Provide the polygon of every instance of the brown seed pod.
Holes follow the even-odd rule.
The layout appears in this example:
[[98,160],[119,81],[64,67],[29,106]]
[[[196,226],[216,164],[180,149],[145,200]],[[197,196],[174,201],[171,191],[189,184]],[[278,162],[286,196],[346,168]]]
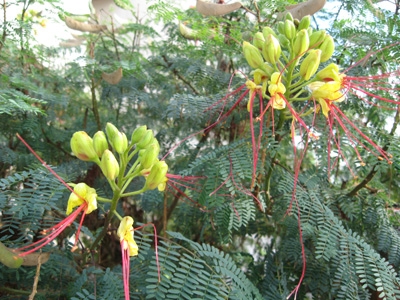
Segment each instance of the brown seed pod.
[[103,79],[107,82],[114,85],[119,83],[122,78],[123,74],[122,69],[121,67],[111,73],[107,73],[103,72],[102,75],[102,79]]
[[65,22],[68,27],[72,29],[81,31],[86,32],[97,33],[106,29],[107,28],[106,25],[92,24],[84,23],[73,19],[67,16],[65,16]]
[[213,31],[212,30],[208,30],[208,32],[203,34],[203,33],[200,32],[202,31],[194,30],[186,26],[180,21],[179,22],[179,31],[181,35],[185,38],[189,40],[199,40],[203,39],[204,40],[206,38],[212,40],[215,36]]
[[80,46],[84,41],[84,40],[73,39],[69,39],[69,40],[61,42],[59,44],[60,47],[64,47],[67,48]]
[[207,2],[201,0],[197,0],[196,8],[198,12],[206,16],[221,16],[232,12],[242,7],[242,4],[239,2],[237,2],[229,4],[218,4]]
[[309,0],[306,2],[304,2],[292,5],[286,6],[286,10],[285,12],[278,15],[278,18],[283,19],[285,15],[289,12],[292,14],[293,18],[301,20],[304,16],[310,15],[310,16],[314,14],[323,8],[326,2],[326,0]]

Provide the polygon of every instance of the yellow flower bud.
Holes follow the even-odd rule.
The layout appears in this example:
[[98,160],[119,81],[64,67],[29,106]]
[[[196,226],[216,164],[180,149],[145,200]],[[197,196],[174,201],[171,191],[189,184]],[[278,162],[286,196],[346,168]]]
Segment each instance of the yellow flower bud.
[[293,22],[294,20],[292,14],[289,12],[288,12],[285,17],[285,20],[289,20]]
[[243,43],[243,52],[246,59],[248,63],[251,67],[255,69],[257,68],[264,63],[264,60],[263,60],[259,50],[256,47],[245,41]]
[[118,134],[119,131],[118,130],[113,124],[108,122],[106,125],[106,132],[108,139],[109,140],[112,147],[114,148],[113,141],[115,135]]
[[308,55],[303,61],[300,67],[300,74],[303,78],[303,79],[307,81],[308,80],[314,75],[318,68],[320,63],[321,52],[322,51],[318,49],[316,50],[312,50]]
[[263,35],[265,40],[271,33],[276,39],[277,37],[277,36],[273,29],[267,26],[263,28]]
[[290,42],[286,37],[285,35],[279,34],[278,36],[278,40],[281,46],[285,48],[289,48]]
[[119,173],[119,166],[118,162],[113,154],[110,150],[106,149],[101,160],[101,168],[103,172],[107,179],[114,180],[118,177]]
[[277,26],[278,32],[284,35],[285,33],[285,27],[284,22],[280,21]]
[[281,48],[278,40],[271,34],[266,38],[263,48],[262,53],[265,60],[269,63],[273,65],[276,64],[281,54]]
[[159,184],[163,182],[165,176],[166,176],[168,169],[168,165],[164,162],[166,161],[160,161],[156,163],[155,163],[151,169],[149,174],[147,177],[145,185],[145,189],[149,189],[151,190],[156,188]]
[[125,133],[120,132],[118,131],[114,136],[112,142],[112,144],[115,150],[120,154],[124,153],[128,146],[128,142]]
[[153,131],[151,130],[146,130],[146,133],[145,133],[140,141],[141,142],[138,142],[136,147],[139,149],[145,149],[153,140]]
[[253,45],[259,49],[261,52],[264,42],[264,37],[262,32],[258,32],[254,35],[253,44]]
[[307,30],[303,29],[297,33],[296,38],[294,44],[294,53],[296,57],[301,56],[303,56],[308,49],[309,47],[309,39],[308,35]]
[[334,51],[334,42],[333,38],[329,35],[326,35],[324,40],[322,44],[321,44],[319,48],[322,52],[321,57],[321,62],[325,62],[330,59]]
[[284,24],[285,36],[290,40],[291,40],[295,37],[296,33],[296,29],[294,24],[293,21],[287,19]]
[[307,30],[308,29],[310,25],[311,19],[309,15],[305,16],[301,19],[301,20],[297,29],[300,31],[300,30],[305,29]]
[[105,135],[103,131],[98,131],[93,137],[93,143],[94,149],[96,152],[99,158],[101,158],[105,150],[108,149],[108,143]]
[[131,143],[134,144],[135,144],[141,140],[145,134],[147,130],[147,128],[146,124],[135,129],[133,133],[132,132]]
[[159,153],[159,149],[156,144],[152,144],[146,149],[141,158],[140,165],[141,163],[142,168],[147,169],[151,168],[152,166],[155,162]]
[[83,131],[78,131],[80,132],[75,132],[72,138],[71,139],[70,143],[72,151],[77,158],[84,161],[93,161],[97,159],[98,159],[97,153],[96,152],[93,146],[93,142],[91,138],[87,135],[87,133]]
[[320,45],[320,43],[322,43],[325,37],[326,32],[325,30],[321,30],[313,33],[312,34],[310,37],[310,47],[319,47]]

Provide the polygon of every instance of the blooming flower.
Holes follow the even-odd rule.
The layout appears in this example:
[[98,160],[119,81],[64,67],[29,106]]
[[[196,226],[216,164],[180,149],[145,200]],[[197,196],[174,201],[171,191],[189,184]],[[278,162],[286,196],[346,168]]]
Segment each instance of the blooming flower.
[[130,256],[138,256],[138,247],[134,239],[134,231],[142,228],[148,225],[152,225],[154,229],[155,233],[155,247],[157,263],[158,272],[159,280],[160,282],[160,273],[158,256],[157,237],[157,232],[155,226],[151,223],[143,225],[135,229],[133,227],[134,222],[132,217],[127,216],[122,219],[117,231],[117,234],[120,239],[122,258],[124,287],[125,297],[126,300],[130,300],[129,291],[129,270]]
[[138,247],[134,239],[134,234],[132,226],[134,221],[131,216],[127,216],[122,219],[117,231],[117,234],[120,239],[121,247],[122,258],[123,272],[123,277],[125,297],[126,300],[130,299],[129,294],[129,268],[130,256],[138,256]]
[[[20,257],[31,253],[46,245],[56,238],[61,232],[73,223],[73,222],[82,210],[83,212],[77,233],[74,246],[76,245],[85,215],[97,209],[97,195],[95,189],[91,188],[84,183],[77,184],[73,189],[67,184],[47,165],[19,135],[16,135],[42,163],[49,170],[72,192],[68,200],[67,213],[69,216],[59,223],[49,229],[45,230],[46,233],[52,231],[48,235],[36,242],[15,250],[20,251],[36,246],[34,248],[19,254]],[[79,205],[78,209],[73,212],[71,210]]]

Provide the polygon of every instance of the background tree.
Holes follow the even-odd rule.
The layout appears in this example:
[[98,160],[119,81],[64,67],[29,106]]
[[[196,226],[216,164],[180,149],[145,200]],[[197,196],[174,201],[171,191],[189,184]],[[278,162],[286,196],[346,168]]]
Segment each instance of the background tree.
[[[120,26],[114,16],[94,1],[90,15],[73,15],[59,8],[55,1],[39,1],[47,8],[58,13],[67,26],[83,30],[81,35],[54,48],[46,48],[34,43],[34,29],[47,17],[45,8],[40,12],[29,10],[34,1],[2,1],[0,113],[0,201],[1,213],[0,242],[10,248],[17,248],[40,239],[44,231],[64,219],[69,193],[56,177],[51,175],[16,137],[17,132],[67,182],[84,182],[104,198],[111,198],[111,190],[97,165],[76,159],[70,149],[70,139],[76,131],[84,130],[91,136],[111,122],[129,137],[138,126],[145,125],[156,133],[162,158],[180,141],[197,132],[201,132],[178,146],[166,159],[171,174],[203,177],[194,188],[178,187],[185,195],[154,190],[121,199],[116,210],[121,216],[132,216],[136,224],[154,223],[159,233],[159,253],[161,283],[158,278],[153,235],[147,231],[135,233],[140,255],[130,259],[130,298],[136,299],[285,299],[296,287],[302,277],[304,248],[306,268],[297,299],[398,299],[400,292],[398,273],[400,264],[399,222],[397,213],[399,154],[397,130],[399,119],[397,103],[384,103],[393,110],[379,108],[363,101],[350,93],[340,107],[351,120],[379,145],[393,155],[392,164],[380,160],[362,148],[358,148],[365,165],[361,166],[349,138],[342,129],[334,131],[340,135],[341,151],[358,178],[353,177],[337,150],[329,151],[329,128],[321,112],[316,119],[315,128],[320,138],[308,145],[297,180],[291,132],[292,119],[278,121],[285,111],[266,112],[254,186],[252,140],[247,102],[243,102],[225,119],[209,130],[203,131],[217,119],[220,109],[228,111],[241,95],[236,95],[222,108],[224,102],[205,110],[245,82],[251,71],[241,50],[243,41],[254,43],[254,34],[266,26],[276,28],[278,21],[295,8],[284,1],[244,1],[240,8],[235,4],[220,15],[203,15],[204,3],[198,2],[197,9],[183,10],[170,1],[151,1],[147,10],[148,18],[142,18],[130,1],[115,1],[115,5],[131,14],[133,21]],[[41,251],[50,253],[49,261],[16,268],[1,267],[0,292],[2,299],[28,298],[45,299],[120,299],[124,297],[120,248],[117,232],[119,219],[113,219],[100,243],[92,244],[102,232],[110,205],[86,215],[77,249],[71,252],[78,220]],[[327,2],[326,8],[312,16],[311,26],[318,30],[324,29],[333,37],[336,46],[332,61],[345,69],[369,54],[397,42],[399,34],[398,2],[393,10],[386,10],[369,1]],[[352,77],[371,76],[398,71],[399,46],[392,46],[369,57],[345,74]],[[295,181],[302,228],[302,244],[300,240],[297,209],[294,203],[290,215],[284,217],[291,202]],[[75,46],[85,51],[76,61],[60,65],[60,56],[75,51]],[[398,100],[398,94],[376,89],[375,95]],[[21,9],[21,16],[14,20],[6,16],[12,6]],[[133,190],[141,189],[143,178],[131,182]],[[397,84],[397,76],[392,76],[383,83]],[[206,11],[218,11],[219,7],[207,7]],[[328,154],[331,158],[332,170],[328,170]],[[303,117],[310,123],[314,114]],[[296,140],[298,152],[303,145]],[[256,107],[253,116],[262,112]],[[302,104],[293,106],[298,111]]]

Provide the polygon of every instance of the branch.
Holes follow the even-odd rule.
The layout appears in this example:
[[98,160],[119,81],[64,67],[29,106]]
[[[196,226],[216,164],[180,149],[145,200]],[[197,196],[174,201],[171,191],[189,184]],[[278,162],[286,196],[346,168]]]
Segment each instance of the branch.
[[[182,81],[191,88],[196,95],[200,95],[200,92],[186,79],[174,68],[172,68],[172,72]],[[169,62],[165,55],[162,56],[164,60],[169,68],[172,66],[172,63]]]
[[[368,174],[355,188],[346,195],[351,197],[356,196],[358,191],[365,187],[373,178],[376,174],[378,170],[377,166],[378,167],[379,163],[376,163]],[[398,105],[398,109],[395,116],[393,125],[391,131],[389,135],[393,136],[396,130],[400,120],[400,105]],[[382,149],[386,152],[390,144],[390,142],[389,141]]]
[[3,0],[4,19],[3,33],[1,42],[0,47],[0,53],[5,43],[7,33],[6,30],[6,2],[7,1]]

